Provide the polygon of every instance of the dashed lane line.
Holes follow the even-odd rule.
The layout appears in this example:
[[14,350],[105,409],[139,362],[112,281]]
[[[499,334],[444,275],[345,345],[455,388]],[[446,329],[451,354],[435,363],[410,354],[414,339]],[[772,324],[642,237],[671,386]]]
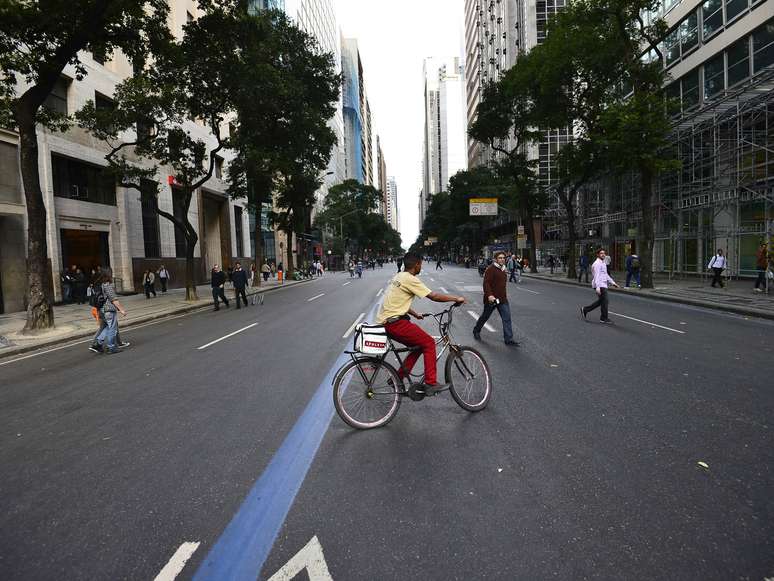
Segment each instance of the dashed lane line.
[[379,297],[382,293],[385,290],[382,288],[381,287],[378,291],[376,296]]
[[352,283],[351,282],[350,280],[349,282],[343,283],[342,286],[346,286]]
[[231,337],[247,330],[259,324],[256,322],[236,331],[235,331],[213,341],[197,348],[197,350],[203,350],[211,346]]
[[307,302],[311,302],[325,295],[325,293],[322,293],[307,299]]
[[[480,316],[473,311],[469,310],[468,309],[468,314],[474,319],[478,322],[479,317]],[[491,332],[496,332],[496,331],[489,323],[485,323],[484,326],[485,329]]]
[[200,542],[184,542],[178,549],[166,565],[155,578],[154,581],[173,581],[182,570],[187,562],[200,545]]
[[627,319],[643,324],[648,325],[662,329],[672,332],[680,334],[686,334],[686,332],[684,331],[668,327],[657,324],[625,315],[609,311],[609,315],[610,314]]
[[354,330],[360,321],[365,317],[365,313],[361,313],[353,323],[348,329],[342,337],[344,339],[348,338],[350,335]]
[[540,292],[534,291],[520,287],[516,286],[517,290],[518,290],[534,294],[541,294]]
[[448,294],[449,291],[444,287],[439,287],[441,291],[447,294]]

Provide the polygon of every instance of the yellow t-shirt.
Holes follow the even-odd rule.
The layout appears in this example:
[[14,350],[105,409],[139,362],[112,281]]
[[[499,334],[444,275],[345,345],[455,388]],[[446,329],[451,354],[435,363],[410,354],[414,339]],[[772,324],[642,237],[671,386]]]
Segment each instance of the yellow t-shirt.
[[423,298],[432,292],[422,281],[412,274],[404,271],[397,274],[392,280],[383,300],[382,306],[377,317],[377,322],[382,325],[387,319],[404,315],[408,312],[415,296]]

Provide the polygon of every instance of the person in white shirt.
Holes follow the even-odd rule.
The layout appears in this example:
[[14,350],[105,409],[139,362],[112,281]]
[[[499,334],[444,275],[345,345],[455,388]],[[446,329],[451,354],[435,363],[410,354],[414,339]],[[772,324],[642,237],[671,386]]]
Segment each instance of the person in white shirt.
[[713,271],[713,277],[711,285],[714,288],[719,283],[721,288],[725,288],[721,277],[723,270],[727,267],[727,262],[722,249],[718,249],[716,254],[710,261],[707,268]]
[[607,324],[612,324],[608,317],[608,285],[611,284],[616,287],[618,287],[617,283],[609,276],[606,263],[606,251],[600,248],[597,252],[597,258],[592,267],[592,276],[593,274],[592,286],[595,290],[598,296],[597,300],[590,305],[580,308],[583,319],[585,320],[588,313],[601,306],[601,317],[600,322]]

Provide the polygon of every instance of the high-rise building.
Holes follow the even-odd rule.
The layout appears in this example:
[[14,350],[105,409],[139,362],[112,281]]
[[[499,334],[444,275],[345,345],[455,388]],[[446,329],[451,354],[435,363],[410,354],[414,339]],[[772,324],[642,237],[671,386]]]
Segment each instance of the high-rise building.
[[376,141],[377,144],[376,148],[377,152],[378,178],[379,178],[377,187],[381,193],[381,198],[379,204],[379,213],[387,218],[388,214],[388,205],[389,205],[387,193],[387,176],[386,161],[381,146],[380,138],[377,134]]
[[421,202],[425,206],[421,213],[424,217],[431,195],[447,190],[449,178],[459,171],[467,168],[466,141],[466,118],[464,102],[463,71],[460,59],[455,57],[425,59],[423,68],[424,80],[425,124],[423,151],[423,196]]
[[399,230],[398,199],[397,197],[398,193],[396,180],[393,176],[389,176],[387,179],[385,191],[386,191],[386,218],[388,222],[396,231]]
[[344,80],[342,94],[343,119],[344,123],[345,179],[353,179],[365,184],[366,178],[366,172],[364,132],[364,126],[361,103],[362,95],[362,75],[363,71],[356,39],[341,39],[341,58]]
[[[519,12],[536,11],[536,5],[546,3],[523,0],[501,0],[494,2],[483,0],[465,0],[465,85],[467,122],[469,127],[475,119],[476,110],[481,100],[483,89],[488,82],[497,82],[506,71],[513,66],[520,50],[524,48],[524,18]],[[490,154],[484,146],[472,139],[467,139],[467,158],[469,168],[489,162]],[[552,2],[557,0],[545,0]]]

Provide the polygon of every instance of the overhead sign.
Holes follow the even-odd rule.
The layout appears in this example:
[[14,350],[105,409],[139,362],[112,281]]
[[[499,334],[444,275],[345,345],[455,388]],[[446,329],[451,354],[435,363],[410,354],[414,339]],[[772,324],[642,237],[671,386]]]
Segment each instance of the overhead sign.
[[517,235],[520,237],[525,235],[525,228],[523,225],[519,225],[518,227],[517,225]]
[[469,201],[469,216],[496,216],[498,212],[497,209],[498,198],[471,198]]

